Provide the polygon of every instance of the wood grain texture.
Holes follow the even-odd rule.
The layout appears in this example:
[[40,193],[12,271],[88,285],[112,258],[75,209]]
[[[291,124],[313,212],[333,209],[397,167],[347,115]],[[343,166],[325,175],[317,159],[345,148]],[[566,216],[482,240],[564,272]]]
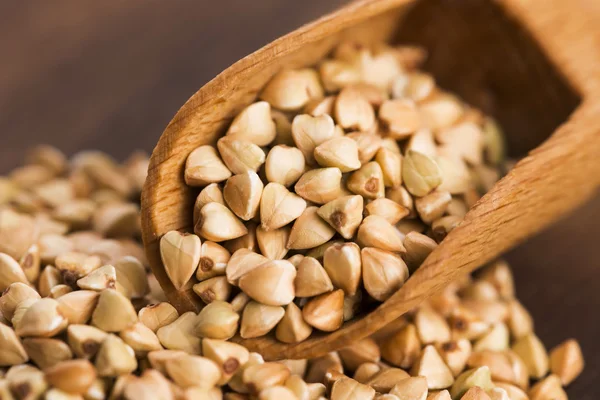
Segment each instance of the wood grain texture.
[[[131,0],[126,7],[118,0],[106,0],[95,8],[94,3],[71,0],[48,2],[32,0],[28,2],[5,2],[0,5],[0,56],[6,61],[0,64],[0,172],[4,173],[20,163],[28,146],[43,142],[54,144],[71,153],[82,149],[99,147],[120,159],[136,148],[152,149],[161,131],[177,109],[193,91],[233,61],[304,22],[311,20],[336,6],[334,0],[274,1],[247,2],[239,0],[223,0],[211,3],[192,1],[170,2]],[[600,235],[600,196],[562,220],[543,233],[517,247],[507,255],[515,274],[518,297],[532,313],[536,322],[536,332],[550,348],[569,336],[580,340],[586,359],[586,368],[581,377],[566,389],[571,399],[585,400],[600,399],[600,318],[600,282],[598,275],[597,239]],[[600,27],[600,3],[593,0],[572,0],[571,7],[585,13]],[[152,72],[132,77],[131,71],[142,69]],[[518,138],[528,133],[525,128],[513,137]],[[512,138],[510,144],[519,146],[519,141]]]
[[[462,5],[442,0],[361,0],[281,38],[234,64],[201,89],[180,109],[163,134],[152,156],[148,178],[142,197],[142,217],[144,240],[152,268],[169,298],[180,311],[201,309],[201,302],[191,289],[193,282],[178,291],[171,284],[160,261],[158,239],[169,230],[190,231],[193,191],[182,182],[183,168],[187,155],[197,146],[214,142],[225,130],[232,117],[255,99],[260,88],[281,68],[312,65],[345,36],[368,42],[374,40],[403,40],[403,19],[412,25],[413,40],[420,38],[419,22],[429,14],[447,20],[448,35],[458,36],[459,40],[450,42],[439,34],[432,39],[451,56],[438,59],[438,71],[451,62],[466,73],[453,81],[458,94],[490,91],[477,85],[511,85],[522,80],[521,88],[532,93],[506,89],[500,104],[482,104],[510,127],[528,124],[533,136],[547,135],[557,124],[556,118],[567,117],[582,97],[582,103],[566,122],[543,143],[532,151],[471,210],[460,227],[453,231],[400,290],[370,314],[345,324],[340,330],[327,334],[315,335],[301,343],[290,345],[281,343],[270,337],[238,341],[269,359],[314,357],[347,345],[372,333],[411,309],[459,275],[473,270],[540,230],[590,197],[600,184],[600,163],[595,161],[600,151],[599,102],[594,98],[598,85],[600,60],[595,41],[587,39],[594,30],[584,13],[572,12],[565,1],[553,0],[551,5],[530,1],[507,0],[498,5],[486,2],[466,1]],[[487,59],[502,73],[481,77],[472,72],[485,70],[470,60]],[[547,111],[554,118],[532,119],[536,114],[526,115],[529,109]],[[521,71],[506,59],[512,52],[529,58],[516,61]],[[451,31],[463,32],[477,38],[474,46]],[[477,33],[492,27],[497,43]],[[582,32],[588,33],[585,40],[579,40]],[[471,96],[476,106],[482,102]],[[510,106],[513,114],[503,114]]]

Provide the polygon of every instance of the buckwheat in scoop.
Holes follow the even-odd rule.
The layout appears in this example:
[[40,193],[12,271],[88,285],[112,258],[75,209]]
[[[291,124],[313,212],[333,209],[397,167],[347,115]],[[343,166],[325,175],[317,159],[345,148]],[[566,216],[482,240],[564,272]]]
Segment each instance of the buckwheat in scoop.
[[[502,133],[492,119],[437,86],[433,77],[417,69],[426,55],[420,48],[376,46],[370,49],[343,42],[330,56],[311,68],[281,70],[260,92],[257,100],[236,115],[224,136],[213,145],[203,145],[192,151],[186,161],[184,182],[197,189],[192,232],[170,232],[163,236],[160,245],[164,267],[176,290],[192,287],[206,306],[215,301],[233,302],[242,293],[252,302],[239,305],[241,313],[248,303],[269,310],[281,320],[267,318],[262,327],[248,317],[235,321],[233,331],[248,339],[274,332],[279,341],[296,342],[306,339],[308,330],[335,331],[346,321],[391,297],[453,228],[459,225],[467,209],[504,173]],[[289,333],[290,315],[301,316],[306,327],[301,335]]]

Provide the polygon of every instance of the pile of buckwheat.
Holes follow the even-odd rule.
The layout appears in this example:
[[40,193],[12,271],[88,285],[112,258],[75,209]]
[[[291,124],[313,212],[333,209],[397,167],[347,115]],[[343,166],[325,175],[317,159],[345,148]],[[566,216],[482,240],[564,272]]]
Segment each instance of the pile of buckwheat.
[[342,323],[382,302],[397,291],[445,236],[459,224],[470,206],[499,179],[504,167],[502,134],[493,120],[436,86],[433,77],[416,69],[426,55],[420,48],[380,46],[373,50],[345,42],[315,68],[284,70],[274,76],[260,92],[258,101],[246,107],[234,118],[225,135],[213,145],[202,145],[191,152],[185,165],[185,183],[200,188],[194,207],[194,233],[171,231],[160,240],[163,265],[176,290],[185,290],[191,286],[203,302],[211,305],[203,312],[228,324],[219,337],[226,340],[238,332],[244,338],[260,337],[274,331],[276,339],[290,344],[306,340],[314,329],[329,332],[339,329]]
[[[367,297],[383,302],[459,220],[477,196],[476,189],[497,180],[499,160],[491,161],[499,132],[473,110],[427,83],[432,79],[414,71],[415,50],[387,49],[376,55],[361,52],[361,66],[377,69],[373,82],[345,67],[350,60],[343,47],[336,52],[336,59],[322,62],[320,80],[313,70],[289,71],[276,76],[261,94],[269,103],[259,102],[240,113],[218,151],[209,146],[189,156],[188,182],[205,185],[196,203],[198,236],[170,232],[161,243],[165,265],[173,282],[182,287],[196,273],[196,291],[207,305],[198,315],[190,311],[180,315],[168,301],[148,268],[140,238],[138,199],[148,166],[148,156],[137,152],[121,165],[101,152],[81,152],[68,160],[59,150],[43,145],[32,150],[23,166],[0,178],[0,345],[0,399],[94,400],[98,399],[273,400],[560,400],[568,398],[562,387],[574,381],[585,365],[579,344],[571,338],[548,352],[534,333],[531,316],[515,297],[511,268],[503,261],[496,261],[470,277],[464,277],[373,336],[317,359],[265,362],[261,355],[227,340],[238,332],[244,337],[257,337],[273,329],[281,341],[297,342],[309,336],[313,328],[338,328],[341,319],[350,319]],[[357,147],[346,140],[321,148],[311,129],[334,121],[313,110],[327,110],[341,101],[325,97],[312,102],[313,82],[322,83],[328,92],[344,87],[371,95],[357,110],[378,107],[380,121],[386,97],[374,87],[393,75],[393,99],[409,96],[436,115],[457,107],[462,110],[449,126],[479,125],[477,156],[481,164],[453,156],[454,140],[440,141],[437,130],[419,130],[402,136],[379,138],[375,131],[335,135],[362,143]],[[275,117],[275,136],[259,145],[273,144],[259,173],[232,168],[247,163],[238,157],[264,150],[244,142],[245,151],[232,156],[227,142],[249,137],[243,125],[265,123],[251,108]],[[292,179],[287,164],[307,160],[312,153],[320,166],[332,163],[335,198],[323,187],[317,164],[302,165]],[[306,147],[297,146],[291,116],[275,110],[306,109],[313,103],[312,115],[300,116]],[[288,87],[288,75],[308,78],[310,90],[275,90],[272,85]],[[347,155],[369,148],[372,154],[360,156],[354,172],[341,172]],[[220,171],[224,188],[206,178],[206,171]],[[274,197],[262,208],[268,186],[275,184]],[[346,130],[356,123],[347,124],[343,110],[335,119]],[[368,194],[372,177],[378,180],[377,196]],[[398,71],[409,72],[404,86],[397,82]],[[255,283],[276,293],[260,293],[251,289]],[[456,174],[448,165],[460,165],[465,175]],[[448,185],[448,180],[461,183],[464,191]],[[403,126],[404,116],[386,128]],[[390,59],[401,60],[392,74]],[[296,180],[295,193],[288,189]]]

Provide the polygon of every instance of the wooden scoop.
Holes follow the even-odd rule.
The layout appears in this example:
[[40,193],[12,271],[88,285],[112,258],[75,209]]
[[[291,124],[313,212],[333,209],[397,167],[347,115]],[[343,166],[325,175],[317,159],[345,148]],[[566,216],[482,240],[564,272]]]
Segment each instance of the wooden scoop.
[[344,38],[368,43],[385,40],[393,44],[407,43],[425,46],[431,55],[424,68],[433,73],[440,85],[461,95],[465,100],[497,118],[508,136],[509,146],[518,156],[540,144],[521,160],[516,167],[472,208],[461,225],[450,233],[399,291],[369,314],[352,321],[333,333],[316,335],[298,344],[283,344],[270,337],[239,341],[252,350],[261,352],[265,359],[308,358],[341,348],[371,334],[410,310],[458,276],[471,271],[542,229],[592,196],[600,183],[600,30],[588,20],[582,0],[509,0],[493,1],[471,0],[360,0],[280,38],[231,66],[193,95],[179,111],[165,130],[153,153],[142,197],[143,237],[150,265],[169,299],[179,311],[198,310],[200,300],[188,286],[177,292],[164,271],[159,252],[159,238],[170,230],[193,231],[192,218],[194,191],[184,184],[183,173],[186,157],[197,146],[215,142],[226,130],[232,118],[255,99],[259,90],[279,69],[314,65]]

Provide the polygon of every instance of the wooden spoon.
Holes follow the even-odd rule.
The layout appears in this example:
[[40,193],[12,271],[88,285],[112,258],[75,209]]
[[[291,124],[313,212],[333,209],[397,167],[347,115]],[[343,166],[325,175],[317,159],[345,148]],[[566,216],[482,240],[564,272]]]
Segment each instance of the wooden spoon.
[[164,271],[159,252],[159,238],[170,230],[192,231],[193,189],[184,184],[183,171],[187,155],[197,146],[213,142],[225,132],[231,119],[241,110],[256,99],[258,91],[279,69],[315,65],[343,38],[368,43],[385,40],[394,43],[409,42],[426,46],[431,53],[426,66],[443,86],[458,93],[466,100],[498,118],[507,133],[512,148],[526,150],[547,139],[517,164],[515,168],[470,210],[463,223],[444,240],[398,292],[372,312],[346,324],[334,333],[315,335],[300,344],[286,345],[270,337],[248,340],[236,339],[254,351],[260,351],[266,359],[314,357],[345,346],[373,333],[413,308],[457,277],[473,270],[545,227],[589,198],[600,184],[600,33],[588,19],[580,0],[504,0],[495,2],[475,0],[362,0],[353,3],[279,39],[232,65],[191,97],[168,125],[153,153],[142,197],[143,237],[150,265],[169,299],[179,311],[198,310],[199,300],[188,285],[180,291],[175,290]]

